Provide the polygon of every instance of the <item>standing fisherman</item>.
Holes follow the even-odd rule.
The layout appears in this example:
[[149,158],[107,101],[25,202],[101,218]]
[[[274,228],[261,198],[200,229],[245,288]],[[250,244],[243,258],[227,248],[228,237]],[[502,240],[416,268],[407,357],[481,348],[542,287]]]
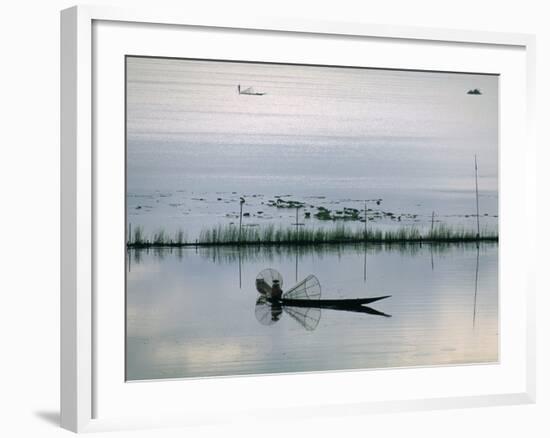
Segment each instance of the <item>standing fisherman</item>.
[[277,301],[281,300],[283,291],[282,290],[280,286],[280,283],[278,279],[274,279],[273,282],[271,290],[271,294],[270,298]]

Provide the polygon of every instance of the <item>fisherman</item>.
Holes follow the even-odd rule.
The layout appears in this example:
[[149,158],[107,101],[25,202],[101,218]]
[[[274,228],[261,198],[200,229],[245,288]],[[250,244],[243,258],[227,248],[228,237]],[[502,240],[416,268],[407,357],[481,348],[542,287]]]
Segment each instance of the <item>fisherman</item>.
[[274,279],[273,282],[271,290],[271,294],[270,298],[277,301],[281,300],[283,291],[282,290],[278,279]]

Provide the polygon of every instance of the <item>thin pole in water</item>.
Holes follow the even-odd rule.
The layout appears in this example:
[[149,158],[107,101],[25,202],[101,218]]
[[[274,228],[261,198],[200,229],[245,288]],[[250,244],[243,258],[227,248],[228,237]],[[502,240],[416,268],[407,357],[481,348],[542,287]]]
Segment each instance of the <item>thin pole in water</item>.
[[239,289],[242,289],[242,264],[241,253],[241,249],[239,246],[238,251],[239,270]]
[[367,223],[368,219],[367,214],[367,201],[365,201],[364,204],[364,232],[365,242],[367,239]]
[[239,230],[239,244],[241,243],[242,229],[242,215],[243,205],[245,201],[243,197],[241,197],[240,200],[240,211]]
[[477,299],[478,287],[478,283],[479,263],[479,245],[477,245],[477,247],[476,251],[477,251],[476,257],[476,261],[475,282],[474,301],[473,320],[473,326],[475,329],[476,315]]
[[476,198],[476,208],[477,228],[477,232],[476,239],[479,241],[480,237],[479,213],[478,186],[478,178],[477,171],[478,173],[477,160],[477,155],[474,155],[475,163],[475,178]]
[[[434,269],[433,250],[433,246],[434,242],[432,241],[430,244],[431,264],[432,272]],[[432,211],[431,225],[431,229],[430,233],[432,240],[434,237],[433,233],[434,225],[434,221],[435,211]]]
[[[127,247],[128,259],[128,272],[131,272],[131,255],[130,248]],[[131,223],[129,223],[128,226],[128,245],[131,244]]]
[[296,220],[294,224],[293,224],[296,228],[297,231],[298,229],[298,227],[306,224],[300,223],[299,222],[299,210],[301,207],[299,206],[297,207],[296,208]]
[[364,264],[363,269],[364,277],[364,281],[366,284],[367,264],[367,223],[368,219],[367,214],[367,202],[365,199],[364,206]]
[[[297,283],[298,279],[298,252],[296,248],[295,272],[295,280]],[[296,220],[295,224],[296,228],[296,231],[298,231],[299,223],[299,210],[300,206],[296,207]],[[298,234],[296,234],[297,238],[298,240]]]
[[366,284],[367,272],[367,244],[368,243],[364,242],[364,265],[363,267],[364,281]]

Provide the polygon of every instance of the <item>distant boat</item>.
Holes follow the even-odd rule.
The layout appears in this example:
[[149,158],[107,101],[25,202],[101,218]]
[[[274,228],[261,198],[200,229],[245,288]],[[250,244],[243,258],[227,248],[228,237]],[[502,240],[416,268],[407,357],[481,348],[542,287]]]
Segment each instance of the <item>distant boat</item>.
[[474,89],[472,89],[467,92],[468,95],[482,95],[482,93],[480,89],[476,88]]
[[264,92],[257,92],[252,88],[254,87],[241,88],[241,87],[240,83],[237,88],[238,88],[238,94],[240,95],[244,95],[261,96],[267,94]]

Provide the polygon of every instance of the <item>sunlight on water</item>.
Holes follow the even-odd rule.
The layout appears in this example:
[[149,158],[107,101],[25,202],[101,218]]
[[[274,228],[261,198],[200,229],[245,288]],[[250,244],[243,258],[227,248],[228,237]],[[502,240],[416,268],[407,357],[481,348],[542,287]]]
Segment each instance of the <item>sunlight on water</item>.
[[[128,221],[135,227],[141,225],[148,234],[162,227],[171,233],[181,227],[191,241],[196,240],[202,228],[234,222],[239,210],[239,196],[246,196],[244,224],[248,226],[261,226],[271,223],[292,224],[294,212],[270,208],[266,203],[280,196],[303,202],[312,214],[320,206],[331,208],[363,208],[363,200],[382,198],[382,204],[368,206],[404,216],[398,225],[427,226],[434,211],[438,221],[473,228],[475,211],[473,158],[477,153],[479,165],[480,212],[484,226],[491,230],[498,228],[498,77],[486,75],[398,71],[140,58],[130,57],[128,61],[128,106],[127,183]],[[244,82],[266,92],[263,97],[238,95],[237,85]],[[467,95],[471,88],[483,89],[481,96]],[[312,219],[305,226],[329,226]],[[387,219],[381,226],[393,226]]]
[[[242,241],[242,230],[304,230],[315,236],[343,227],[365,237],[367,230],[429,232],[438,226],[473,232],[498,234],[498,76],[484,75],[127,57],[126,225],[128,230],[126,371],[128,380],[497,362],[498,356],[498,243],[476,243],[377,245],[260,246],[258,235],[251,232],[250,246],[201,246],[196,243],[220,243],[206,237],[223,230]],[[275,268],[283,276],[283,292],[311,274],[318,279],[323,301],[390,296],[360,308],[331,308],[260,301],[255,278],[265,268]],[[174,233],[191,246],[167,248],[153,247],[152,241],[173,245]],[[131,242],[148,242],[139,249]]]

